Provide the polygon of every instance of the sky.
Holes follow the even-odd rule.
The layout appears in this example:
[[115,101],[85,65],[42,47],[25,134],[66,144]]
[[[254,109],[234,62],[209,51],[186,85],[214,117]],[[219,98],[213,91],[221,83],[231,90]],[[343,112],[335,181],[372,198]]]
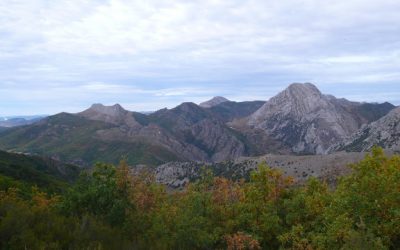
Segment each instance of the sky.
[[1,0],[0,5],[0,115],[54,114],[60,112],[79,112],[94,103],[112,104],[119,103],[128,110],[149,111],[166,107],[170,108],[187,101],[198,103],[217,95],[236,101],[257,100],[267,100],[294,82],[312,82],[324,93],[356,101],[375,102],[387,101],[400,106],[400,0],[244,0],[236,1],[206,0],[146,1],[118,0]]

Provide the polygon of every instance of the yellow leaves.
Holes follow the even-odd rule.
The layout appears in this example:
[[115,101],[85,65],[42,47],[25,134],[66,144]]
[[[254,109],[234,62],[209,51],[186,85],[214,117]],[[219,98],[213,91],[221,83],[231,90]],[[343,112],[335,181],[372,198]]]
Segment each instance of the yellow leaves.
[[10,188],[6,191],[0,191],[0,202],[2,202],[6,200],[10,200],[14,201],[19,199],[18,194],[19,190],[16,188]]

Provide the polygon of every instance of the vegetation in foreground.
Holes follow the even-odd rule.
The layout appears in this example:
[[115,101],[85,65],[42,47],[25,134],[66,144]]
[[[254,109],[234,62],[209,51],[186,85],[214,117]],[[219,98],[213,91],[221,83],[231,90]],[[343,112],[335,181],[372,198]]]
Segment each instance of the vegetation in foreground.
[[34,187],[28,194],[14,187],[10,181],[8,186],[2,182],[0,197],[0,249],[7,249],[399,249],[400,242],[400,156],[386,157],[381,149],[377,148],[361,162],[352,166],[352,174],[342,178],[334,190],[329,189],[327,184],[311,178],[305,186],[295,186],[290,178],[283,177],[281,173],[262,164],[251,176],[250,181],[235,181],[213,176],[206,171],[201,180],[188,186],[183,192],[168,193],[162,186],[155,183],[151,174],[143,173],[131,176],[127,165],[122,162],[118,168],[110,165],[98,164],[92,173],[83,173],[77,182],[61,195],[49,195]]

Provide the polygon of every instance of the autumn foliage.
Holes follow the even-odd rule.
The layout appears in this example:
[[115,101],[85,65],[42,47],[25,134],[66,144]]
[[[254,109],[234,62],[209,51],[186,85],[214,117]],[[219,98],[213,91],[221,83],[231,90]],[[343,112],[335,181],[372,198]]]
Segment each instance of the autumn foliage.
[[253,249],[398,249],[400,245],[400,156],[387,157],[380,148],[376,148],[364,160],[352,166],[352,173],[341,179],[336,187],[330,187],[325,183],[312,178],[303,186],[293,185],[293,179],[285,177],[278,171],[261,164],[248,181],[236,181],[214,176],[206,170],[201,179],[191,184],[182,191],[168,191],[162,186],[156,183],[151,173],[140,171],[132,172],[124,161],[117,167],[99,163],[93,171],[82,174],[80,178],[66,193],[59,195],[48,195],[35,187],[29,195],[22,195],[19,189],[9,188],[0,192],[0,249],[227,249],[236,250]]

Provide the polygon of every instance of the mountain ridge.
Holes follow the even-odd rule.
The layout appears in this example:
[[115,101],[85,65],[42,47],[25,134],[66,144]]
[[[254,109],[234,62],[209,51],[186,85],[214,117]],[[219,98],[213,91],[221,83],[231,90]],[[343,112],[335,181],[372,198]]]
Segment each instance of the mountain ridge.
[[163,109],[147,114],[127,110],[118,104],[107,106],[98,103],[81,112],[75,114],[63,113],[48,117],[30,125],[12,128],[0,131],[0,149],[12,150],[42,154],[84,166],[89,166],[98,160],[115,163],[125,156],[130,164],[148,164],[154,166],[170,161],[185,161],[218,162],[236,159],[243,156],[256,156],[270,153],[281,154],[318,154],[329,153],[330,148],[356,132],[364,126],[385,116],[394,106],[388,103],[379,104],[354,102],[321,93],[316,86],[310,83],[294,83],[267,101],[232,102],[228,100],[206,108],[191,102],[185,102],[171,109]]
[[393,150],[400,153],[400,107],[397,107],[389,112],[389,113],[378,120],[371,123],[363,127],[353,135],[342,142],[335,145],[331,148],[331,151],[338,151],[342,150],[349,151],[366,151],[370,150],[374,146],[379,146],[384,148]]

